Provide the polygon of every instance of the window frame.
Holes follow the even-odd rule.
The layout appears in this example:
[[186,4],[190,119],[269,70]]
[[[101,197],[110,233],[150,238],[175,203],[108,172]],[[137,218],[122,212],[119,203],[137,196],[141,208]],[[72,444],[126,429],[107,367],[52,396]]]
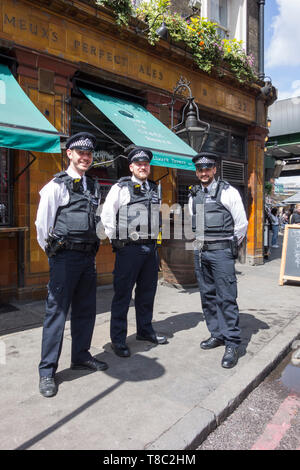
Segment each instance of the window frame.
[[[1,155],[0,154],[1,161],[2,159],[2,154],[3,150],[6,151],[6,159],[7,175],[8,179],[7,180],[7,205],[8,203],[7,211],[8,211],[7,215],[7,219],[4,223],[0,218],[0,227],[8,227],[13,226],[14,213],[13,198],[13,150],[5,147],[0,147],[0,151]],[[2,172],[2,161],[0,162],[0,169]],[[0,192],[0,204],[2,200]]]
[[[230,7],[229,0],[226,0],[226,26],[215,19],[212,19],[212,8],[211,1],[209,1],[207,6],[208,8],[208,16],[210,20],[210,21],[214,21],[218,26],[218,28],[216,28],[224,33],[224,39],[227,38],[229,38],[230,34],[229,21]],[[218,0],[219,3],[220,0]]]

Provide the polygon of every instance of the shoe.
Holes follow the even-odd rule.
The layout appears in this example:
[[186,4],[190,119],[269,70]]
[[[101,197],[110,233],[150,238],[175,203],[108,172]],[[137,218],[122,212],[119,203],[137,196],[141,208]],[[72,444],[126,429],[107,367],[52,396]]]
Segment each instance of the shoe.
[[200,345],[201,348],[206,350],[208,349],[212,349],[222,345],[224,345],[224,341],[215,337],[210,337],[210,338],[206,340],[201,342]]
[[74,370],[81,370],[86,369],[94,371],[103,371],[107,369],[108,367],[107,363],[100,361],[93,357],[90,359],[81,363],[71,363],[71,364],[70,368]]
[[279,245],[272,245],[272,248],[279,248]]
[[111,344],[113,352],[120,357],[130,357],[131,354],[129,349],[126,344],[113,343]]
[[136,338],[136,340],[143,341],[147,341],[151,342],[155,344],[166,344],[167,342],[167,337],[163,335],[155,333],[153,333],[153,334],[145,336],[139,335],[137,333]]
[[39,390],[41,394],[45,397],[51,397],[56,395],[57,391],[57,386],[56,386],[54,378],[49,376],[43,376],[45,377],[40,377]]
[[238,360],[238,348],[233,346],[226,346],[225,352],[221,363],[222,367],[227,368],[231,368],[235,366],[237,364]]

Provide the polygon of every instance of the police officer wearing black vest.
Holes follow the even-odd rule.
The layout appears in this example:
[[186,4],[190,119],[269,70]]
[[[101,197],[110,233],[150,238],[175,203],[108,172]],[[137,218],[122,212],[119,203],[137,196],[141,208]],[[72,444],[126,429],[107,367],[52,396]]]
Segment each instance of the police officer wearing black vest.
[[159,201],[157,184],[147,179],[150,173],[150,162],[153,156],[151,151],[140,147],[130,146],[130,150],[127,154],[129,166],[132,176],[122,178],[110,190],[103,207],[101,218],[106,234],[110,239],[116,255],[114,274],[114,295],[111,308],[111,334],[112,348],[115,354],[121,357],[130,357],[130,350],[126,343],[127,331],[127,316],[133,289],[135,284],[135,302],[137,333],[136,340],[149,341],[155,344],[163,344],[167,342],[166,337],[155,332],[152,325],[154,299],[157,287],[159,262],[157,248]]
[[50,277],[48,285],[48,294],[46,302],[46,313],[43,330],[41,360],[39,365],[40,381],[40,393],[46,397],[54,396],[57,392],[55,377],[62,346],[65,322],[71,306],[71,332],[72,340],[71,369],[86,369],[96,371],[107,369],[107,364],[92,357],[89,351],[94,327],[96,311],[96,281],[95,256],[99,247],[99,240],[96,234],[97,210],[100,200],[99,184],[84,174],[92,164],[96,138],[90,133],[77,133],[69,138],[66,143],[66,151],[69,161],[68,169],[55,175],[53,179],[39,192],[41,197],[36,219],[37,237],[39,244],[49,257]]
[[201,184],[191,187],[189,203],[193,227],[196,236],[195,245],[195,271],[199,287],[204,317],[210,334],[210,338],[201,342],[200,347],[206,350],[214,348],[225,344],[225,352],[221,363],[224,368],[230,368],[235,366],[238,360],[238,347],[241,341],[239,323],[239,312],[237,302],[237,286],[235,268],[235,260],[238,255],[238,246],[245,236],[248,224],[243,204],[238,191],[225,181],[215,180],[217,155],[213,153],[202,152],[193,157],[193,161],[196,167],[196,174]]

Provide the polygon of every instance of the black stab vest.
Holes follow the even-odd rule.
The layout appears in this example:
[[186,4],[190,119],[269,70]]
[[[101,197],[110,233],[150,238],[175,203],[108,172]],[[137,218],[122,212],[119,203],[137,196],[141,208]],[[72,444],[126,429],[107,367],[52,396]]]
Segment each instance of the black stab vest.
[[130,196],[130,200],[127,205],[120,208],[117,214],[116,238],[122,240],[132,240],[132,233],[137,234],[139,239],[156,239],[159,231],[159,217],[160,203],[158,195],[158,188],[156,184],[148,179],[148,182],[150,189],[146,190],[142,190],[141,185],[132,181],[131,177],[122,177],[117,184],[122,188],[124,186],[128,188]]
[[57,211],[53,229],[55,235],[62,237],[66,240],[75,243],[86,243],[91,244],[99,241],[96,232],[96,228],[99,218],[96,214],[100,199],[100,190],[98,182],[87,176],[86,178],[87,186],[86,192],[82,189],[74,190],[73,178],[69,176],[66,172],[61,172],[54,175],[54,182],[58,184],[65,184],[69,194],[69,201],[67,205],[59,207]]
[[230,212],[221,202],[221,196],[222,190],[229,187],[229,183],[219,179],[213,189],[210,193],[204,193],[200,185],[195,185],[191,187],[190,194],[193,198],[192,211],[192,228],[194,232],[196,229],[196,204],[204,204],[204,239],[211,239],[209,240],[227,238],[234,235],[234,221]]

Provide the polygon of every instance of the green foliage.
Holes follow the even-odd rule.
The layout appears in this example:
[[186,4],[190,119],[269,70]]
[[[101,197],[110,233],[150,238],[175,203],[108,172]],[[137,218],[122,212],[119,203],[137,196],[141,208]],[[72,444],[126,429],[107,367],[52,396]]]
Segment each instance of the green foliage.
[[222,72],[221,66],[226,64],[228,69],[230,70],[240,83],[257,81],[257,77],[254,70],[254,56],[245,54],[242,41],[224,39],[222,40],[217,33],[218,25],[198,16],[192,17],[188,22],[183,19],[179,13],[171,12],[170,8],[171,4],[171,0],[157,0],[143,1],[138,8],[134,11],[131,0],[96,0],[96,3],[109,7],[115,12],[118,24],[128,26],[130,16],[136,15],[141,20],[148,24],[149,29],[147,33],[150,44],[155,45],[160,39],[156,32],[163,20],[165,22],[171,38],[174,43],[179,42],[184,43],[186,47],[192,55],[199,68],[205,72],[210,73],[214,67],[221,76]]
[[206,72],[210,73],[213,67],[218,68],[225,63],[240,83],[255,81],[257,78],[253,69],[254,63],[253,55],[247,56],[242,46],[242,41],[232,40],[222,40],[219,36],[217,32],[218,25],[198,16],[193,17],[187,22],[177,13],[171,13],[170,8],[171,0],[151,0],[148,2],[142,2],[137,10],[137,17],[148,23],[150,29],[148,35],[149,42],[154,45],[159,39],[155,31],[164,19],[172,41],[177,42],[184,42],[193,56],[195,61],[200,69]]
[[265,182],[265,194],[267,195],[271,195],[273,187],[272,183],[268,182]]
[[237,77],[240,82],[247,81],[255,80],[257,78],[253,69],[254,63],[254,58],[252,54],[248,55],[245,52],[243,48],[243,41],[231,40],[222,40],[223,46],[224,55],[223,57],[224,61],[228,63],[233,74]]
[[96,4],[110,8],[114,11],[116,17],[116,21],[119,26],[128,26],[128,24],[130,17],[134,15],[134,10],[132,4],[130,0],[95,0]]

